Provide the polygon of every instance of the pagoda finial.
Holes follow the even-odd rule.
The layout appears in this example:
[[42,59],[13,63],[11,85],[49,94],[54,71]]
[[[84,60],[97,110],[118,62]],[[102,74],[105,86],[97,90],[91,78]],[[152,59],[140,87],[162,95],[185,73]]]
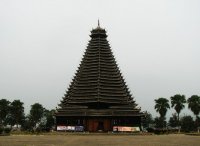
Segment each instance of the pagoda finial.
[[100,23],[98,18],[98,27],[100,27]]

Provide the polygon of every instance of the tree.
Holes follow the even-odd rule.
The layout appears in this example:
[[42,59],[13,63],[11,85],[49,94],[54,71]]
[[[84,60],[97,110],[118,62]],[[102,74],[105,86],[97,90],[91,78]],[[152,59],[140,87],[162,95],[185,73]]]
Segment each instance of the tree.
[[178,127],[179,125],[178,117],[177,114],[173,114],[171,118],[170,116],[169,122],[169,126],[174,127]]
[[198,114],[199,116],[200,110],[200,96],[196,95],[192,95],[189,99],[188,97],[187,103],[188,101],[188,108],[191,109],[191,110],[197,118]]
[[46,128],[50,130],[50,128],[51,130],[54,125],[55,127],[55,119],[54,118],[55,110],[52,110],[48,111],[47,109],[46,116]]
[[184,116],[183,118],[182,116],[180,123],[181,121],[181,129],[185,132],[189,132],[194,130],[195,128],[195,124],[193,118],[190,116]]
[[163,119],[163,116],[164,118],[167,112],[168,108],[170,108],[169,101],[168,99],[164,98],[157,98],[159,99],[155,99],[155,104],[156,102],[155,106],[156,112],[159,112],[161,118],[162,117]]
[[160,116],[160,120],[161,120],[163,124],[161,125],[163,125],[162,128],[165,127],[165,123],[164,125],[165,121],[165,118],[167,111],[170,107],[169,102],[169,100],[165,98],[157,98],[159,99],[155,99],[155,107],[154,107],[156,110],[156,112],[159,112]]
[[30,119],[33,124],[34,128],[36,128],[36,125],[39,124],[39,123],[42,118],[44,114],[45,109],[44,109],[42,105],[38,103],[34,103],[36,104],[31,105],[30,115]]
[[159,128],[157,129],[162,128],[163,128],[167,126],[166,118],[164,117],[165,118],[157,117],[154,119],[155,128]]
[[146,129],[147,128],[151,127],[151,124],[155,123],[154,122],[152,115],[148,112],[146,110],[145,115],[143,123],[143,125]]
[[199,125],[200,121],[200,117],[197,117],[195,121],[195,128],[197,129],[198,133],[200,132],[200,128]]
[[55,124],[55,120],[53,114],[54,116],[55,110],[49,110],[45,109],[44,114],[42,118],[40,123],[37,128],[38,131],[46,131],[46,132],[51,130],[52,128]]
[[21,124],[21,130],[28,131],[32,131],[33,130],[34,124],[32,121],[30,117],[30,115],[26,116],[23,118],[22,126]]
[[178,122],[179,120],[179,116],[182,109],[184,109],[185,105],[184,105],[186,102],[185,96],[183,95],[177,94],[171,97],[171,107],[175,107],[174,108],[177,113],[178,117]]
[[16,124],[18,129],[18,125],[21,124],[22,122],[23,117],[24,119],[24,106],[23,105],[24,103],[19,100],[14,100],[10,105],[10,113],[13,120],[14,118],[14,124]]
[[[188,108],[193,112],[196,117],[196,123],[197,129],[199,127],[198,116],[200,112],[200,96],[196,95],[192,95],[189,99],[188,97],[187,103],[188,101]],[[198,131],[199,133],[199,130]]]
[[7,118],[9,113],[10,107],[9,108],[10,101],[9,101],[5,99],[1,99],[0,102],[0,126],[1,124],[6,125]]

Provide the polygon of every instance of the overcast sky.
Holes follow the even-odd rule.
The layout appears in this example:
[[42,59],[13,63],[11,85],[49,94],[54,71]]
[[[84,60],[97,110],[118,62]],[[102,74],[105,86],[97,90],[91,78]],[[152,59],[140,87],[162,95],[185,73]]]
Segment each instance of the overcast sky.
[[[11,101],[15,99],[19,99],[25,103],[26,112],[32,103],[38,102],[49,109],[55,108],[62,98],[69,85],[80,62],[88,42],[91,29],[96,28],[98,17],[100,20],[100,25],[107,30],[108,38],[113,52],[120,69],[136,101],[142,109],[152,112],[154,116],[159,115],[154,112],[154,99],[161,97],[169,98],[176,94],[184,94],[187,98],[195,94],[200,95],[200,0],[0,0],[0,98],[6,98]],[[168,114],[175,112],[172,109]]]

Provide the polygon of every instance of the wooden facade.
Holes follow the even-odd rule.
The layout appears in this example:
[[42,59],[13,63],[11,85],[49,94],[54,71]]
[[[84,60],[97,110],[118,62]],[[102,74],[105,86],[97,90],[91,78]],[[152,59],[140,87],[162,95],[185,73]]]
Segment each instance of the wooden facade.
[[97,28],[92,30],[90,35],[91,39],[88,44],[87,48],[84,55],[79,67],[66,93],[60,103],[56,113],[56,121],[57,125],[79,125],[84,126],[85,131],[89,131],[93,132],[100,131],[112,131],[112,127],[115,125],[134,126],[141,126],[141,117],[144,115],[137,106],[128,88],[118,67],[108,42],[107,37],[106,31],[99,26]]

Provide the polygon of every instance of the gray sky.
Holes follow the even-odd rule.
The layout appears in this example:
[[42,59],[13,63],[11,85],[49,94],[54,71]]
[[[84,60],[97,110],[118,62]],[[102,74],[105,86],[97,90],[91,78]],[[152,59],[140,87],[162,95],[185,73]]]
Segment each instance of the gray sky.
[[[56,107],[68,87],[81,60],[85,49],[89,40],[89,36],[91,29],[96,27],[98,18],[100,19],[101,26],[107,30],[108,38],[113,52],[128,86],[142,110],[149,110],[155,117],[154,104],[154,98],[163,97],[167,98],[178,93],[186,95],[187,98],[194,94],[200,95],[200,0],[16,0],[0,0],[0,98],[6,98],[11,101],[15,99],[19,99],[25,103],[26,110],[28,111],[31,104],[39,102],[49,109]],[[171,110],[168,114],[175,111]]]

